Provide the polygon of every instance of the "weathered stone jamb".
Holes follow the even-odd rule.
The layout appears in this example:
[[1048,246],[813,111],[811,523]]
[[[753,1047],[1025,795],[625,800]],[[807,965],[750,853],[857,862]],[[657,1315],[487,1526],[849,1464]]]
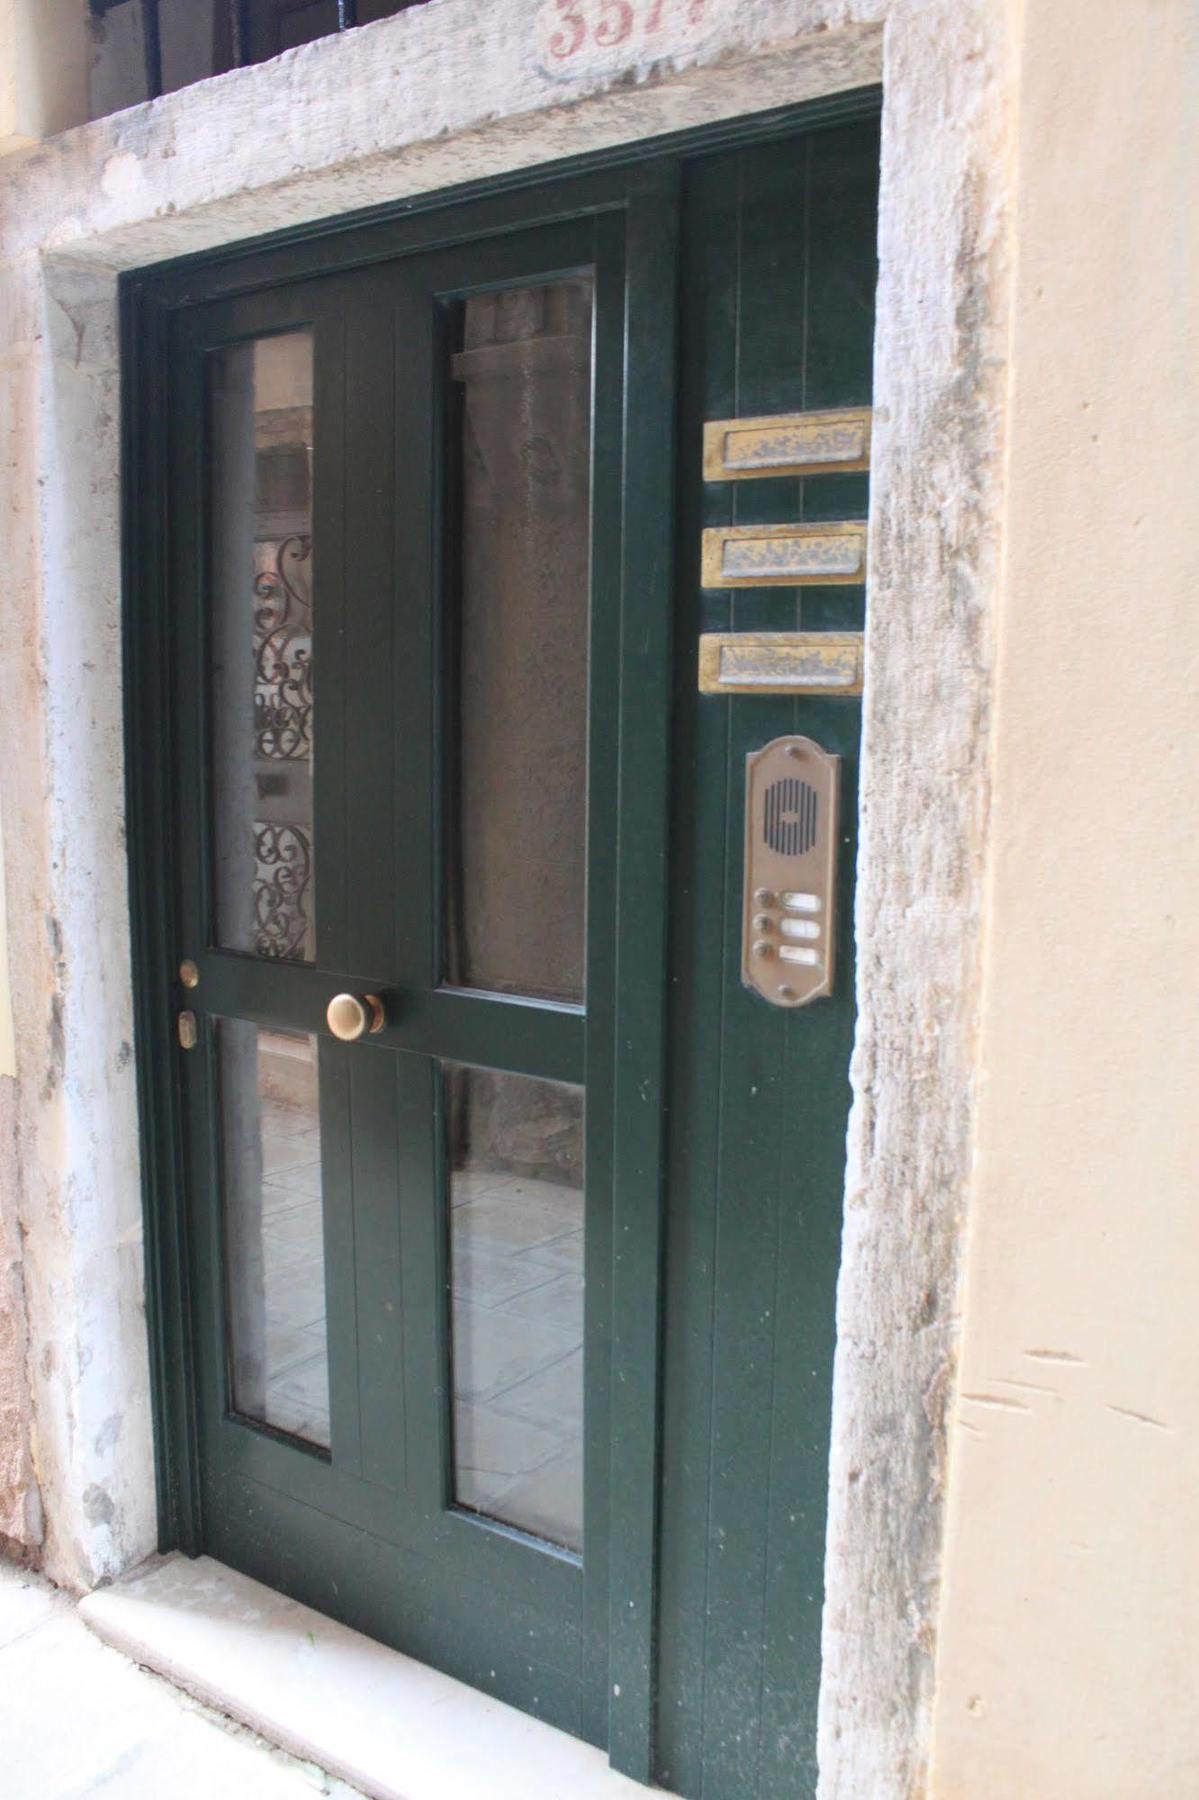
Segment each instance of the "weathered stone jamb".
[[42,1561],[54,1578],[79,1589],[117,1572],[153,1548],[156,1535],[146,1357],[124,843],[119,625],[119,443],[115,282],[28,254],[10,264],[4,294],[15,329],[5,349],[2,381],[17,427],[18,462],[3,471],[9,564],[3,639],[20,653],[0,659],[0,763],[5,773],[9,937],[19,1077],[16,1208],[22,1240],[33,1458],[44,1503]]
[[[941,1470],[956,1331],[958,1238],[969,1182],[981,868],[986,821],[990,624],[1002,487],[1000,374],[1006,325],[1003,41],[999,9],[987,0],[753,1],[727,9],[728,30],[703,50],[546,92],[495,35],[529,27],[536,0],[499,0],[469,37],[481,79],[454,84],[446,39],[463,0],[449,0],[372,29],[372,60],[348,38],[94,125],[12,161],[0,232],[11,254],[0,297],[0,399],[24,396],[17,456],[0,466],[0,513],[14,539],[3,634],[23,655],[0,660],[0,717],[10,914],[21,1084],[22,1196],[38,1465],[47,1503],[46,1563],[62,1580],[89,1586],[152,1548],[154,1528],[133,1081],[120,725],[116,271],[370,203],[854,86],[878,77],[878,21],[887,17],[871,592],[858,906],[859,1006],[834,1408],[821,1743],[822,1793],[843,1800],[915,1794],[922,1782],[941,1531]],[[371,108],[401,30],[420,52],[387,118]],[[253,151],[252,167],[230,150],[240,133]]]
[[992,637],[1002,538],[1009,294],[1008,99],[1011,50],[1005,9],[938,0],[925,7],[895,7],[886,32],[869,609],[857,905],[858,999],[835,1376],[820,1742],[823,1795],[845,1800],[925,1792],[943,1526],[948,1409],[956,1381],[962,1234],[972,1171],[983,899],[990,775]]
[[0,1075],[0,1555],[31,1557],[37,1554],[43,1535],[40,1491],[32,1461],[31,1412],[27,1366],[27,1333],[22,1246],[17,1207],[18,1145],[16,1128],[17,1084],[13,1076]]

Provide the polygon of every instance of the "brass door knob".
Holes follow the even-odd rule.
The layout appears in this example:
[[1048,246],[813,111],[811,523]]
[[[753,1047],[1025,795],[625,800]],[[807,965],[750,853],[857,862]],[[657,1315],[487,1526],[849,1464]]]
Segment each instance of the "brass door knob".
[[337,994],[329,1003],[326,1014],[328,1027],[333,1036],[343,1041],[352,1041],[381,1030],[385,1022],[384,1008],[379,997],[369,994],[361,997],[348,993]]

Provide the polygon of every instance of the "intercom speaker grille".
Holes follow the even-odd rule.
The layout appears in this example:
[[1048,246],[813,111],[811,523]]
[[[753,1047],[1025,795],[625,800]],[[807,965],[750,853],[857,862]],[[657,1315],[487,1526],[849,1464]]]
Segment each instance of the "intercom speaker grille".
[[840,758],[805,736],[782,736],[746,755],[745,858],[742,894],[742,981],[771,1005],[796,1008],[833,992],[834,978]]
[[770,849],[783,856],[801,856],[806,854],[816,841],[818,822],[818,797],[815,789],[804,780],[787,778],[773,782],[766,790],[764,812],[764,839]]

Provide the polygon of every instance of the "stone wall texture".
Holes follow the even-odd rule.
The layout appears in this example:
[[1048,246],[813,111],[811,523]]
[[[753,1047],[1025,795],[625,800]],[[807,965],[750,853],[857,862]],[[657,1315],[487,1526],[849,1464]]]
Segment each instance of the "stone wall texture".
[[1199,1546],[1196,1539],[1199,1240],[1199,833],[1199,616],[1195,604],[1194,523],[1199,444],[1199,220],[1189,198],[1199,160],[1199,13],[1190,0],[1056,0],[1026,10],[1019,55],[1008,493],[999,609],[975,1165],[969,1206],[960,1370],[949,1418],[949,1533],[942,1560],[932,1794],[942,1800],[1190,1800],[1199,1790],[1199,1714],[1194,1703],[1193,1647],[1199,1634]]
[[16,1081],[10,1076],[0,1075],[0,1550],[36,1561],[43,1536],[40,1496],[32,1463],[31,1440],[32,1411],[27,1372],[27,1333],[21,1236],[18,1222],[17,1187],[19,1176],[16,1128]]

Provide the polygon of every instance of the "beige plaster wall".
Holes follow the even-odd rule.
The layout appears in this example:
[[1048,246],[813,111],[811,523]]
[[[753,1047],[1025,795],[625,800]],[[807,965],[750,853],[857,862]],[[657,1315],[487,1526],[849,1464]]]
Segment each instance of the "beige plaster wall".
[[16,1066],[8,951],[3,831],[0,823],[0,1078],[16,1076]]
[[1018,113],[1017,265],[1010,381],[1009,496],[997,680],[977,1163],[970,1211],[962,1359],[950,1454],[950,1532],[942,1598],[932,1793],[940,1800],[1185,1800],[1199,1793],[1199,1722],[1194,1672],[1199,1626],[1199,868],[1194,525],[1199,445],[1199,247],[1194,187],[1199,163],[1199,12],[1191,0],[1031,0],[1026,9]]
[[88,115],[87,76],[88,59],[87,0],[0,0],[0,156],[85,121]]

